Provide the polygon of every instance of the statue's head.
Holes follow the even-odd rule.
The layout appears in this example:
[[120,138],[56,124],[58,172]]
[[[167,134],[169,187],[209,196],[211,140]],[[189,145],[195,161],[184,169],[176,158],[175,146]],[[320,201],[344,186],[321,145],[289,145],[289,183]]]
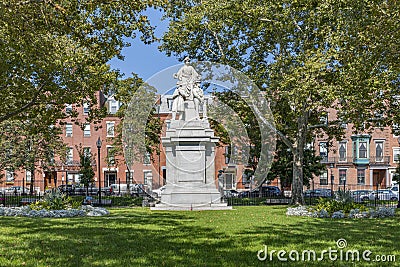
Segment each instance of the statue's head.
[[185,64],[189,64],[190,62],[190,58],[189,57],[185,57],[183,61]]

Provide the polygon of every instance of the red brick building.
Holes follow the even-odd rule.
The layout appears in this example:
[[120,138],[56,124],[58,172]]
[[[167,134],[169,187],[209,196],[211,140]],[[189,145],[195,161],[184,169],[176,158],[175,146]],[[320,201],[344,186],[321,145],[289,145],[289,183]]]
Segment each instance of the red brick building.
[[[157,188],[165,184],[165,179],[168,174],[165,167],[167,162],[160,143],[161,155],[154,154],[150,159],[149,155],[144,155],[144,163],[136,163],[129,174],[124,158],[119,156],[114,157],[112,153],[112,140],[116,138],[115,127],[122,121],[115,115],[122,104],[112,97],[106,97],[99,91],[98,98],[105,101],[98,101],[104,104],[108,111],[108,115],[98,124],[87,124],[82,128],[71,120],[66,120],[63,129],[62,135],[64,142],[69,148],[66,159],[56,158],[54,166],[51,171],[45,171],[39,167],[35,170],[34,189],[38,192],[42,192],[47,188],[53,188],[63,184],[80,184],[79,171],[80,167],[78,149],[75,147],[80,145],[86,150],[91,151],[95,156],[92,164],[95,171],[95,183],[97,187],[99,183],[98,158],[98,150],[96,143],[99,137],[102,142],[100,150],[100,180],[102,188],[117,183],[130,183],[144,184],[146,188]],[[226,151],[226,147],[221,146],[216,148],[216,172],[215,176],[217,185],[218,170],[224,170],[225,174],[222,178],[223,187],[227,189],[243,188],[241,180],[243,167],[229,162],[225,155]],[[27,171],[19,171],[14,173],[10,173],[6,172],[6,179],[1,187],[18,186],[24,186],[29,187],[33,176]],[[169,124],[171,113],[170,109],[172,101],[171,96],[162,96],[158,110],[157,116],[164,122],[161,136],[163,136],[165,131]],[[74,108],[79,114],[77,120],[84,121],[89,111],[89,105],[84,104],[80,106],[70,105],[66,105],[66,110]]]
[[[327,136],[320,138],[315,138],[314,147],[317,154],[323,157],[323,162],[327,167],[327,171],[314,179],[314,184],[315,188],[331,188],[333,182],[334,191],[339,187],[342,188],[346,185],[346,189],[375,189],[376,187],[383,188],[389,187],[393,183],[392,179],[400,153],[400,137],[393,134],[390,127],[380,128],[375,128],[371,133],[354,134],[352,130],[352,125],[343,124],[342,126],[346,132],[345,137],[341,140],[328,140]],[[335,110],[329,110],[328,117],[328,121],[336,119],[336,114]]]

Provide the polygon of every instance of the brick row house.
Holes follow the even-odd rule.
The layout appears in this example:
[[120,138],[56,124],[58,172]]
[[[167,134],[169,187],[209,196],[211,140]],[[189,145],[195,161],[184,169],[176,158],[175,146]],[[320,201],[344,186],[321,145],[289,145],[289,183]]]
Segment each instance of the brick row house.
[[[122,122],[116,114],[122,104],[111,96],[104,96],[102,92],[98,92],[98,102],[106,106],[108,112],[106,117],[96,124],[89,123],[81,127],[77,125],[70,119],[64,121],[62,137],[68,148],[66,158],[55,158],[54,165],[50,171],[45,171],[38,166],[35,172],[34,190],[41,193],[46,189],[66,184],[79,184],[80,180],[79,172],[80,168],[80,163],[78,151],[76,147],[81,145],[85,151],[90,151],[95,155],[92,163],[95,173],[95,186],[99,185],[98,156],[98,149],[96,143],[99,137],[102,142],[100,150],[100,179],[102,187],[120,183],[132,183],[143,184],[146,189],[154,189],[164,185],[167,178],[165,153],[160,143],[160,155],[144,155],[143,163],[135,163],[129,174],[124,157],[112,155],[112,142],[116,136],[115,127]],[[215,164],[216,168],[215,177],[218,185],[218,170],[224,170],[224,175],[219,178],[224,189],[236,189],[245,187],[241,180],[243,167],[231,162],[226,155],[228,150],[226,146],[217,146]],[[18,171],[11,173],[6,171],[3,183],[0,187],[19,186],[25,186],[29,188],[32,176],[29,171]],[[172,96],[161,96],[158,101],[156,116],[164,122],[161,136],[163,136],[168,126],[171,115]],[[74,109],[78,112],[78,121],[84,121],[89,112],[89,106],[84,103],[83,105],[66,105],[66,111]]]
[[[396,168],[400,153],[400,136],[393,135],[391,127],[380,128],[376,127],[370,132],[354,134],[351,124],[343,124],[341,125],[345,130],[345,135],[343,139],[339,140],[329,140],[327,136],[321,137],[316,137],[313,145],[316,153],[322,157],[322,163],[326,164],[326,171],[321,175],[314,178],[313,183],[315,188],[334,188],[334,190],[345,187],[350,190],[363,189],[387,188],[393,184],[392,178]],[[329,110],[328,115],[328,121],[336,119],[336,114],[335,110]]]

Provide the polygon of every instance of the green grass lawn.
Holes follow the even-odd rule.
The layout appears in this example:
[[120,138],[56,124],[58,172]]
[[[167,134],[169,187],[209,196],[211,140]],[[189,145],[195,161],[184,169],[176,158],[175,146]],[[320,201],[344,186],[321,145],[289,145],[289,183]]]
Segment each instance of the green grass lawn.
[[286,207],[260,207],[238,207],[231,211],[196,211],[174,212],[152,211],[144,208],[122,209],[111,209],[111,216],[104,217],[57,219],[48,219],[0,217],[0,266],[396,266],[400,263],[393,263],[328,261],[328,254],[323,262],[279,262],[275,252],[273,263],[268,260],[262,262],[257,259],[257,252],[267,245],[269,250],[302,251],[307,249],[317,251],[319,257],[322,250],[337,249],[336,241],[341,238],[346,238],[348,245],[344,250],[372,250],[371,259],[375,259],[376,254],[386,255],[395,254],[400,262],[400,230],[399,217],[390,219],[339,220],[296,217],[286,217]]

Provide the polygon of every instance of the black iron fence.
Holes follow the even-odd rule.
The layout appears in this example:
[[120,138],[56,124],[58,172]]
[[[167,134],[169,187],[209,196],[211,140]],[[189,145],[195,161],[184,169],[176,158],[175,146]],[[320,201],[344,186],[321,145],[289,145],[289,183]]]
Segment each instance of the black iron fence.
[[[334,198],[343,201],[350,201],[361,204],[368,207],[396,207],[400,204],[398,187],[388,187],[378,184],[373,186],[360,184],[348,184],[344,183],[315,186],[308,189],[304,188],[303,195],[306,205],[313,205],[317,204],[320,198]],[[262,196],[255,194],[251,191],[243,191],[236,195],[231,195],[223,197],[223,201],[232,206],[270,205],[274,205],[291,204],[291,192],[289,191],[282,192],[278,195],[268,196]]]
[[[98,195],[94,196],[78,195],[70,195],[66,194],[66,196],[71,198],[75,202],[80,202],[83,204],[90,204],[94,206],[113,206],[117,207],[140,206],[142,205],[145,198],[149,201],[155,201],[151,197],[142,195],[143,196],[123,195],[102,195],[100,204]],[[15,207],[27,205],[43,199],[45,194],[40,193],[34,194],[10,193],[2,192],[0,195],[0,205],[4,207]]]

